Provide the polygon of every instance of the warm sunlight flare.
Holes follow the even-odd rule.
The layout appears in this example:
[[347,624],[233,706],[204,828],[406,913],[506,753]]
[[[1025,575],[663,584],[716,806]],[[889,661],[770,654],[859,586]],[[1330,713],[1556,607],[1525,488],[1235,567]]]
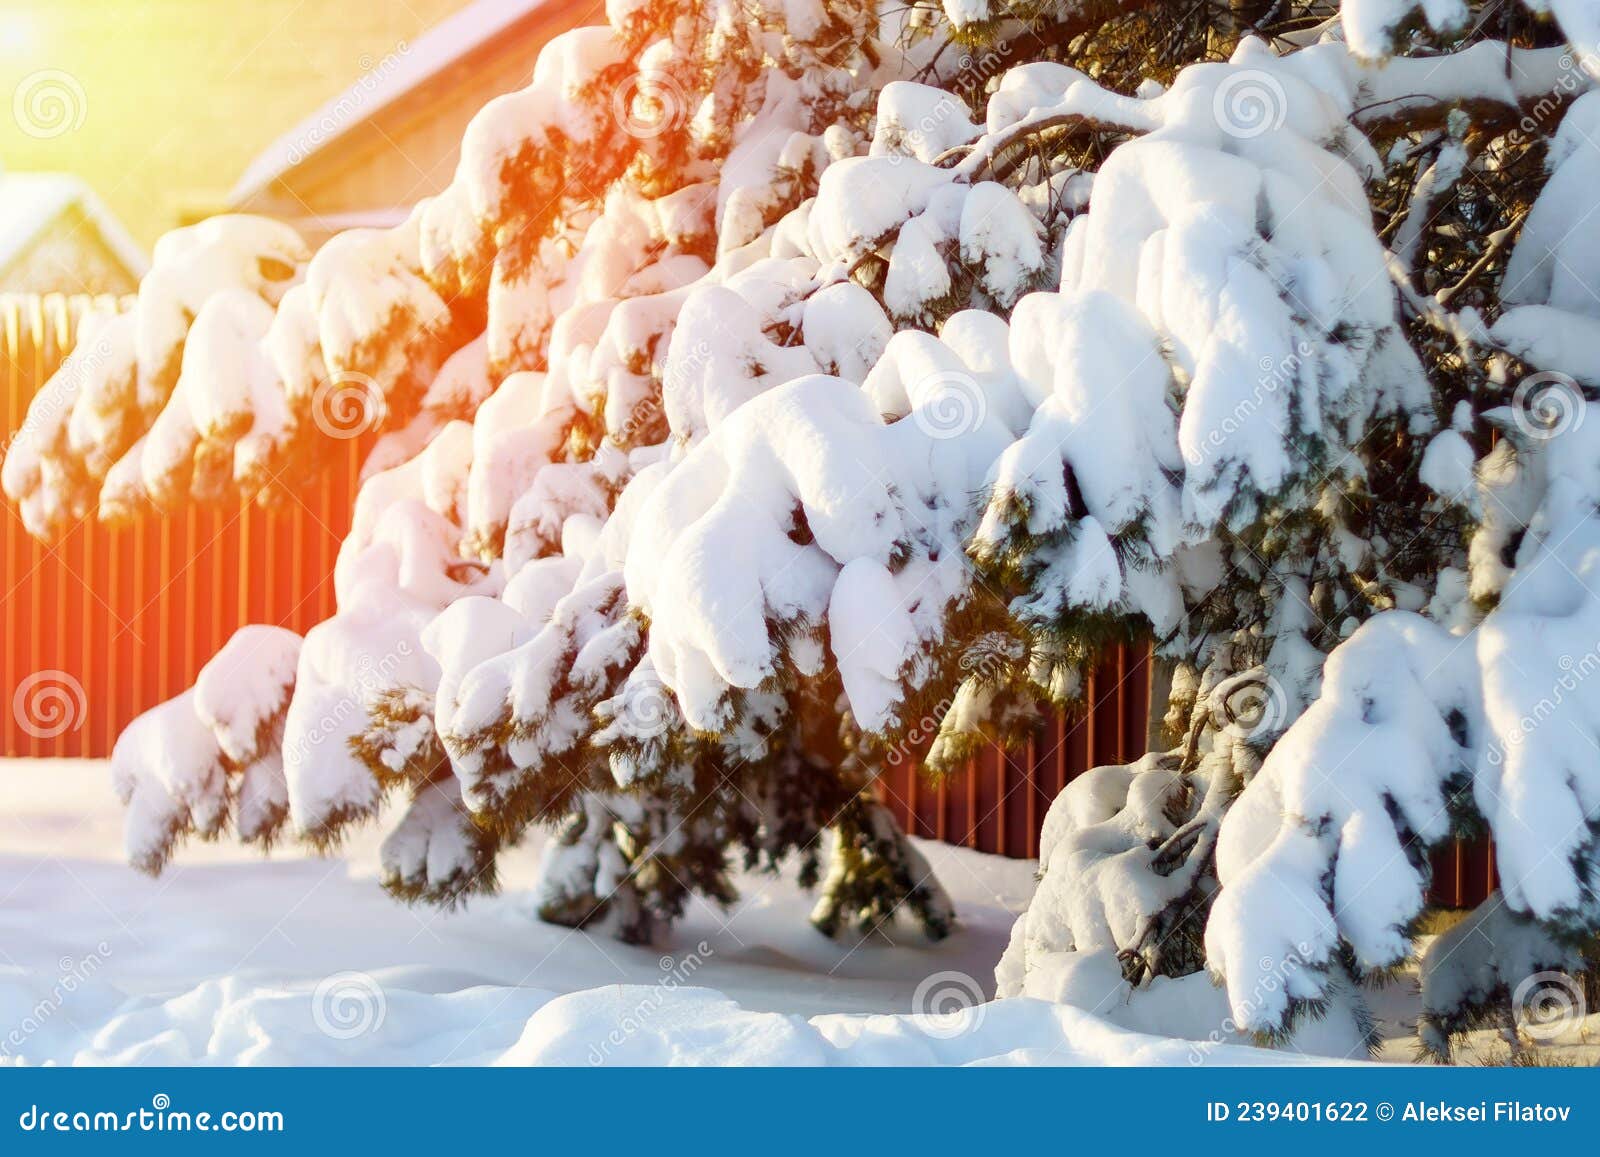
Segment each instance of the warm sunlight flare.
[[11,6],[0,9],[0,59],[11,61],[36,59],[43,51],[43,42],[40,32],[38,18],[31,12]]

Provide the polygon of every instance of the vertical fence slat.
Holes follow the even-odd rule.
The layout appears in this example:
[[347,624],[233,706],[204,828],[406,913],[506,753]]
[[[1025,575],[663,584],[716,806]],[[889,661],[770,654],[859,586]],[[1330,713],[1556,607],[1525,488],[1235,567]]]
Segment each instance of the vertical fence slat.
[[1025,752],[1025,766],[1028,770],[1028,779],[1025,800],[1025,815],[1026,841],[1024,855],[1028,858],[1036,858],[1038,854],[1038,832],[1042,818],[1038,813],[1038,788],[1039,778],[1036,773],[1039,764],[1037,751],[1039,734],[1035,732],[1027,741]]
[[[0,674],[4,679],[3,690],[9,696],[25,674],[20,668],[21,651],[18,647],[20,612],[16,595],[26,542],[18,513],[7,502],[5,511],[0,514],[0,524],[4,529],[5,590],[0,595],[5,600],[0,612],[5,634],[4,656],[0,656]],[[5,377],[6,393],[5,412],[8,443],[12,432],[21,427],[31,390],[23,374],[20,354],[22,330],[21,301],[15,297],[7,297],[0,306],[0,332],[3,336],[7,353]],[[4,754],[11,757],[22,754],[14,728],[7,728],[3,748]]]
[[[46,671],[45,650],[46,635],[43,626],[43,586],[39,570],[44,560],[44,547],[33,541],[28,576],[29,635],[31,644],[29,651],[29,674]],[[26,320],[30,390],[30,398],[44,381],[46,365],[42,303],[35,301],[29,310]],[[30,732],[29,753],[36,756],[48,754],[45,741],[40,735]]]

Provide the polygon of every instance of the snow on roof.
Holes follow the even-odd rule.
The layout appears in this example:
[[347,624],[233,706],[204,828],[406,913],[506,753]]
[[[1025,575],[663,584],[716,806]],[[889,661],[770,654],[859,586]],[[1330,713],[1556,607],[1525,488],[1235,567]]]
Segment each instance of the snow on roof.
[[52,222],[73,207],[77,207],[95,228],[108,248],[135,278],[142,277],[148,266],[148,257],[126,229],[82,179],[67,173],[42,172],[0,173],[0,269],[8,266],[24,252]]
[[230,194],[230,203],[237,205],[260,192],[312,154],[329,146],[444,70],[465,55],[498,36],[530,14],[560,0],[476,0],[432,28],[413,43],[400,42],[395,50],[368,68],[359,79],[274,142],[249,165]]

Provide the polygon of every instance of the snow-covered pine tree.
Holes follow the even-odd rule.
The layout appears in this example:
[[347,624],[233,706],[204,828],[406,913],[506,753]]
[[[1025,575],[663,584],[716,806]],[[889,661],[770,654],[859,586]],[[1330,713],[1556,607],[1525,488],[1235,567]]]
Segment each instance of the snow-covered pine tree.
[[[1510,653],[1544,632],[1503,626],[1518,579],[1546,588],[1579,563],[1542,564],[1523,535],[1546,517],[1520,475],[1567,437],[1584,402],[1560,354],[1537,358],[1516,337],[1530,262],[1550,263],[1547,244],[1570,244],[1573,217],[1509,248],[1540,187],[1541,130],[1582,114],[1590,29],[1575,21],[1569,47],[1540,48],[1558,29],[1506,14],[1509,43],[1484,43],[1484,23],[1441,54],[1413,25],[1375,41],[1374,6],[1346,5],[1343,26],[1358,54],[1412,50],[1380,70],[1341,50],[1343,75],[1331,85],[1312,46],[1217,83],[1212,106],[1232,130],[1219,151],[1258,164],[1262,175],[1184,179],[1199,156],[1171,157],[1172,123],[1120,147],[1098,170],[1091,209],[1069,233],[1063,298],[1048,301],[1053,359],[1036,361],[1055,392],[1002,463],[975,553],[1011,594],[1007,609],[1032,647],[1025,661],[1069,690],[1096,634],[1142,619],[1174,671],[1170,722],[1187,725],[1186,741],[1167,754],[1084,777],[1064,792],[1046,823],[1041,891],[1000,968],[1001,991],[1051,996],[1202,1031],[1207,1024],[1308,1048],[1350,1051],[1372,1027],[1359,992],[1410,959],[1424,908],[1429,851],[1451,836],[1487,831],[1562,883],[1563,903],[1498,893],[1462,928],[1495,931],[1488,952],[1468,933],[1437,938],[1424,961],[1423,1048],[1446,1057],[1452,1034],[1488,1019],[1512,1019],[1530,976],[1583,965],[1594,924],[1582,914],[1593,811],[1577,787],[1505,791],[1506,738],[1544,690],[1538,663]],[[1149,452],[1130,455],[1136,421],[1164,391],[1182,401]],[[1167,183],[1118,179],[1160,140]],[[1087,294],[1110,288],[1136,306],[1119,332],[1113,303]],[[1580,324],[1569,317],[1532,323],[1546,342]],[[1214,215],[1240,187],[1250,192],[1229,226]],[[1493,83],[1465,71],[1494,58],[1504,67]],[[1159,100],[1174,98],[1204,70],[1189,68]],[[1340,211],[1346,173],[1366,187]],[[1321,126],[1296,118],[1296,107],[1333,116]],[[1566,608],[1587,605],[1569,580]],[[1286,193],[1294,227],[1274,208]],[[1192,143],[1212,144],[1203,118]],[[1300,101],[1300,79],[1322,90]],[[1546,166],[1564,151],[1557,131]]]
[[383,854],[392,891],[444,903],[493,885],[495,854],[534,823],[555,824],[541,886],[546,917],[645,939],[694,893],[731,900],[730,869],[798,861],[825,931],[909,909],[936,935],[953,916],[924,862],[871,793],[882,760],[908,752],[948,768],[977,743],[1023,735],[1046,700],[1071,705],[1107,641],[1153,636],[1172,750],[1076,780],[1047,819],[1041,888],[999,970],[1001,992],[1051,996],[1197,1036],[1221,1025],[1306,1047],[1359,1050],[1368,1027],[1360,989],[1413,955],[1431,846],[1476,827],[1500,842],[1505,890],[1470,926],[1493,931],[1491,952],[1429,951],[1424,1043],[1436,1052],[1539,969],[1575,967],[1595,926],[1596,764],[1585,731],[1591,591],[1584,579],[1600,486],[1581,411],[1600,374],[1591,352],[1600,269],[1580,223],[1594,187],[1594,14],[1578,0],[1527,6],[1370,0],[1209,8],[1159,0],[919,4],[887,14],[851,0],[745,5],[663,0],[609,5],[606,26],[569,32],[542,51],[529,89],[495,100],[471,122],[454,181],[396,230],[344,234],[310,257],[280,225],[223,218],[164,241],[133,313],[107,323],[42,394],[5,463],[4,488],[42,535],[79,516],[293,486],[349,421],[381,427],[336,574],[339,613],[304,637],[241,631],[190,691],[130,725],[113,757],[135,863],[157,869],[186,832],[329,841],[404,796]]

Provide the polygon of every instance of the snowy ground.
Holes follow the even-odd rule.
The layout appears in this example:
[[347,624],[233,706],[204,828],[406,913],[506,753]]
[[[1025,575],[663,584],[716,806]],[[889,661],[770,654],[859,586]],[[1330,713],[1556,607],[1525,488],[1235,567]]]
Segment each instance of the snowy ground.
[[986,990],[1015,914],[1032,892],[1032,863],[924,845],[959,907],[963,927],[943,945],[829,942],[806,925],[807,898],[787,879],[747,878],[741,903],[730,913],[699,906],[663,945],[647,950],[542,924],[529,911],[527,890],[536,855],[527,849],[506,859],[503,894],[454,913],[400,906],[384,896],[372,878],[373,848],[354,845],[341,858],[317,860],[287,850],[268,860],[226,844],[189,846],[161,879],[148,880],[120,862],[121,818],[104,763],[0,760],[0,1057],[31,1063],[696,1063],[1266,1063],[1292,1059],[1234,1046],[1210,1047],[1130,1033],[1080,1011],[1023,1000],[978,1005],[945,1016],[909,1013],[972,1004],[979,986]]

